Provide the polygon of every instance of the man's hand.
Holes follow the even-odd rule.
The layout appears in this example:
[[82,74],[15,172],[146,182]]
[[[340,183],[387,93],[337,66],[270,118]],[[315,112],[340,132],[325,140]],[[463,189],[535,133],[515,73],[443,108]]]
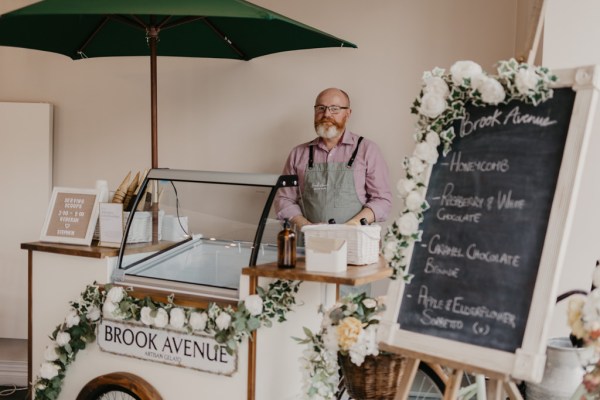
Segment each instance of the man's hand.
[[375,221],[375,216],[373,212],[370,208],[366,207],[365,207],[357,214],[352,218],[345,223],[347,225],[360,225],[360,221],[363,217],[364,218],[366,219],[368,224],[370,224]]
[[309,220],[308,220],[302,215],[298,215],[294,217],[290,220],[297,228],[299,232],[301,230],[303,226],[312,224],[311,223]]

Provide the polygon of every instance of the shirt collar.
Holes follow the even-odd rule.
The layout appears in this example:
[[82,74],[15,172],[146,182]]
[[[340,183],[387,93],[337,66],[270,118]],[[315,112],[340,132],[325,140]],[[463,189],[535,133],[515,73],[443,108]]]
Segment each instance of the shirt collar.
[[[352,145],[354,144],[356,140],[355,135],[346,128],[342,134],[342,136],[339,142],[338,141],[338,145],[342,144],[345,145]],[[321,148],[326,149],[326,147],[324,143],[323,142],[322,138],[318,137],[314,139],[312,140],[314,141],[309,142],[309,146],[312,146],[316,145]]]

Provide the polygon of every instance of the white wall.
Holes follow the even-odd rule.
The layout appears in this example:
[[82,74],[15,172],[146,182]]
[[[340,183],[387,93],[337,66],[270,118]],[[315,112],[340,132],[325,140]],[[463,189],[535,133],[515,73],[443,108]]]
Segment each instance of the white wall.
[[[575,68],[581,66],[600,64],[600,49],[596,45],[600,40],[600,26],[597,19],[600,14],[600,2],[593,0],[571,0],[567,2],[558,0],[548,0],[544,27],[543,64],[553,69],[564,68]],[[598,167],[597,152],[591,152],[585,161],[581,190],[575,213],[573,225],[573,238],[567,245],[566,262],[559,286],[559,294],[571,289],[589,290],[592,274],[596,260],[600,259],[600,251],[597,246],[589,246],[589,240],[597,240],[597,228],[599,221],[600,186],[597,177]],[[564,336],[568,333],[566,313],[567,301],[557,306],[551,331]],[[598,120],[600,116],[597,112],[590,117],[595,118],[594,127],[589,146],[594,151],[598,149],[600,136]],[[585,240],[576,240],[580,235],[585,235]]]
[[[402,173],[402,158],[413,151],[413,127],[416,120],[409,111],[412,101],[418,94],[422,72],[438,66],[447,68],[457,60],[472,59],[492,73],[494,62],[516,56],[517,2],[524,1],[438,0],[381,0],[368,2],[363,0],[254,0],[258,4],[357,44],[359,49],[317,49],[275,54],[246,62],[208,59],[158,58],[158,92],[159,166],[172,168],[279,173],[290,147],[313,137],[312,107],[316,94],[325,87],[336,86],[346,89],[352,97],[353,112],[350,124],[353,130],[376,141],[381,147],[390,167],[394,185]],[[150,116],[149,61],[145,57],[93,59],[74,61],[59,55],[29,50],[0,47],[0,102],[47,102],[55,105],[54,144],[54,185],[92,188],[97,179],[107,179],[113,191],[129,170],[141,170],[150,166]],[[399,213],[399,203],[395,202],[392,217]],[[37,240],[36,234],[25,240]]]
[[28,280],[27,253],[20,249],[20,243],[38,238],[44,221],[48,197],[52,189],[52,108],[49,104],[33,103],[0,103],[0,136],[3,143],[0,147],[0,169],[2,173],[2,195],[0,201],[0,267],[0,319],[6,323],[0,323],[0,337],[11,338],[27,338],[27,286]]

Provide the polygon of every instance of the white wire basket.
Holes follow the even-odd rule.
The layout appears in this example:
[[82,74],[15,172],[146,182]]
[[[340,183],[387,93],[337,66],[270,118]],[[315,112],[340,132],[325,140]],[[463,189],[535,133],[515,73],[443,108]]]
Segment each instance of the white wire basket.
[[371,264],[378,261],[380,248],[381,226],[377,225],[360,226],[348,225],[321,224],[319,225],[307,225],[302,228],[307,245],[311,237],[316,237],[340,239],[345,239],[347,243],[347,260],[348,264],[359,265]]

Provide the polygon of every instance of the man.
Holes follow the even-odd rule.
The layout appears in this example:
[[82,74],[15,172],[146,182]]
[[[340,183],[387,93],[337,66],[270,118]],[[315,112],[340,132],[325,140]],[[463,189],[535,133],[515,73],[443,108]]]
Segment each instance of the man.
[[391,194],[388,168],[378,147],[374,142],[353,133],[346,129],[346,124],[352,112],[349,97],[344,91],[336,88],[330,88],[323,91],[317,96],[314,108],[314,125],[318,138],[295,147],[289,155],[282,174],[299,175],[299,188],[281,188],[275,200],[275,208],[279,219],[287,218],[300,229],[306,224],[326,223],[333,219],[336,223],[357,224],[364,218],[370,223],[385,220],[391,208]]

